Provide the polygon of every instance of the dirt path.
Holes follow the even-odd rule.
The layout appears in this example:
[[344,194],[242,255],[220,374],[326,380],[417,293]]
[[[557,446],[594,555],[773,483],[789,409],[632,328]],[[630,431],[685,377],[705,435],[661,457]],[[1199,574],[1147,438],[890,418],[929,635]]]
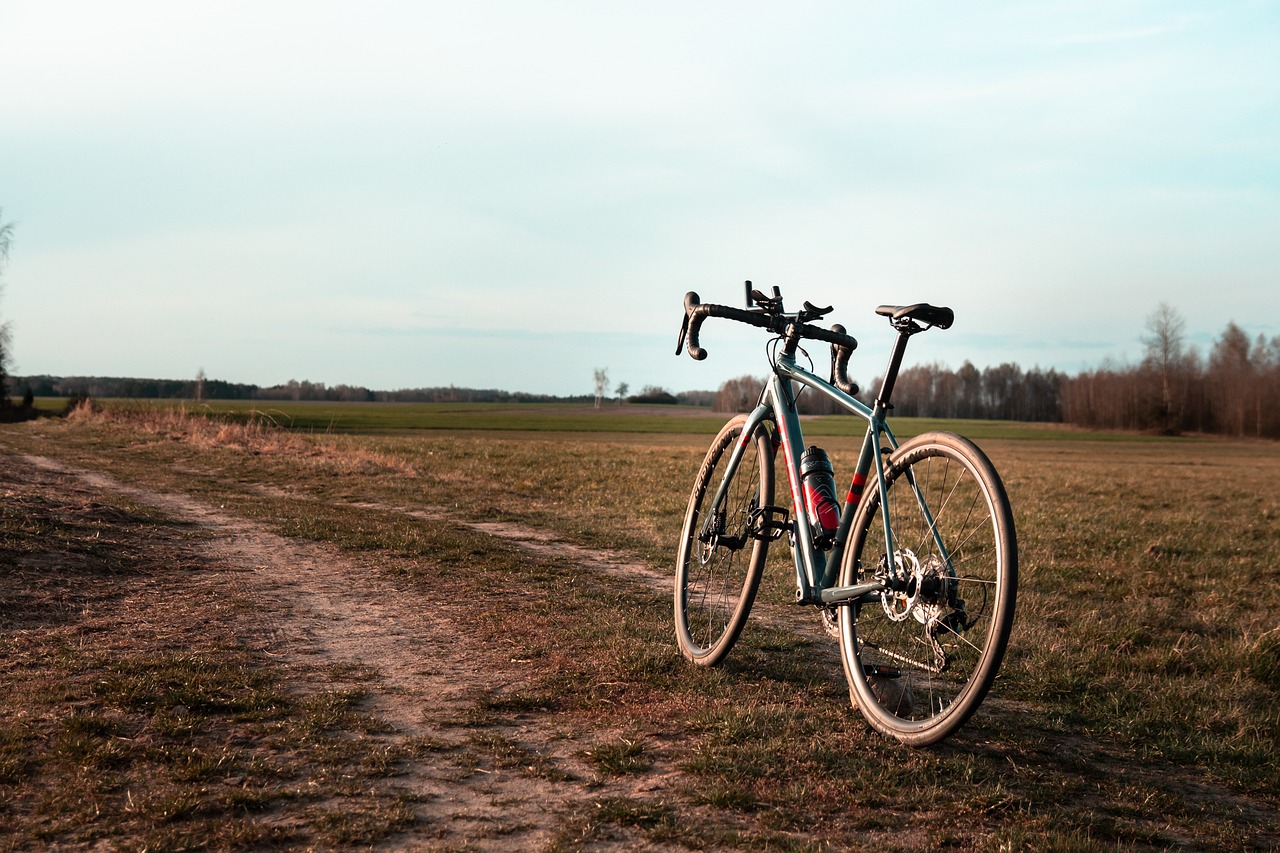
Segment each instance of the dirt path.
[[[411,793],[418,820],[414,833],[389,843],[394,849],[542,849],[561,834],[561,815],[587,810],[602,797],[647,793],[663,787],[672,773],[658,762],[650,773],[622,781],[599,778],[583,755],[600,733],[568,732],[533,717],[485,729],[486,737],[508,746],[515,756],[537,755],[545,771],[531,773],[509,761],[478,765],[468,743],[476,734],[456,722],[477,709],[477,697],[517,689],[529,679],[528,663],[497,656],[466,623],[463,610],[443,600],[426,600],[418,587],[410,596],[374,568],[324,545],[287,538],[185,495],[126,486],[103,474],[75,469],[45,457],[25,456],[21,461],[50,473],[74,479],[94,492],[119,494],[197,527],[199,546],[232,593],[253,602],[253,615],[244,628],[247,641],[295,674],[325,670],[369,691],[368,710],[395,729],[380,736],[391,743],[429,740],[439,761],[417,762],[392,782]],[[521,531],[491,529],[487,532],[525,540],[540,538]],[[613,848],[653,848],[636,837]],[[637,567],[617,558],[605,562],[637,573]],[[294,686],[302,692],[311,688],[299,678]],[[530,547],[560,547],[531,541]],[[590,555],[574,552],[586,563]]]
[[[644,562],[631,559],[627,555],[605,549],[585,547],[564,541],[554,533],[508,522],[478,522],[459,519],[445,510],[414,510],[377,503],[359,502],[351,505],[386,512],[394,512],[431,521],[447,520],[517,545],[530,553],[569,559],[580,567],[645,587],[658,596],[670,598],[673,592],[671,571],[654,569]],[[802,613],[790,608],[781,617],[769,612],[765,603],[757,601],[750,616],[754,623],[782,628],[814,641],[816,653],[831,669],[833,679],[844,679],[838,646],[825,632],[820,621],[809,612]],[[278,492],[295,499],[300,496]]]

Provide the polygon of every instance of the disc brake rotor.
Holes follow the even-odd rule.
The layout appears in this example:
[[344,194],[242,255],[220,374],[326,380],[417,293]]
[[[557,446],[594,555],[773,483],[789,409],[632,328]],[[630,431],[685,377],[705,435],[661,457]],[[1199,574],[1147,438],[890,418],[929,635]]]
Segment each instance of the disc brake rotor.
[[881,594],[881,603],[886,614],[893,621],[898,622],[907,618],[915,609],[920,593],[923,574],[920,562],[913,552],[908,549],[900,549],[895,552],[892,571],[892,586],[897,588],[886,588]]
[[709,516],[703,526],[705,531],[698,537],[698,555],[699,563],[704,566],[709,563],[714,555],[719,543],[720,534],[724,528],[724,517],[722,512],[716,512]]

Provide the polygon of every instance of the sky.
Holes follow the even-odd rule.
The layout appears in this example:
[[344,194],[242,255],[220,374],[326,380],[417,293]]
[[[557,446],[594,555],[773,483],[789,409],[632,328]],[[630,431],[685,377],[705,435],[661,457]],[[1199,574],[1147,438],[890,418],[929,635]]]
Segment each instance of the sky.
[[201,3],[0,0],[0,220],[14,225],[0,314],[11,325],[11,373],[215,379],[269,386],[293,379],[391,389],[453,385],[555,395],[592,394],[596,368],[631,388],[713,389],[726,379],[767,371],[761,332],[722,321],[703,327],[704,362],[673,354],[686,290],[709,302],[742,305],[743,279],[825,307],[861,341],[849,372],[867,386],[883,367],[893,335],[874,307],[925,302],[953,307],[955,326],[912,339],[907,363],[1016,364],[1072,372],[1141,359],[1145,320],[1164,301],[1186,318],[1188,339],[1205,353],[1230,321],[1252,335],[1280,336],[1280,0],[1013,2],[519,2],[272,1]]

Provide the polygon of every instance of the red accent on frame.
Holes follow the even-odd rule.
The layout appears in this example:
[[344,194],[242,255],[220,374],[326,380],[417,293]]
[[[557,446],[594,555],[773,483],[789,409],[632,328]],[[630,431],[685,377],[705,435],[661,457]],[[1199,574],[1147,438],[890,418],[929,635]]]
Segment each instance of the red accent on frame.
[[867,477],[866,475],[854,474],[846,499],[847,504],[857,505],[863,492]]
[[[789,464],[784,466],[787,472],[793,500],[793,514],[798,518],[806,514],[806,507],[804,501],[803,492],[796,480],[796,472],[793,465]],[[778,430],[781,440],[783,450],[789,460],[794,459],[791,449],[790,437],[786,431],[783,423],[778,423]]]

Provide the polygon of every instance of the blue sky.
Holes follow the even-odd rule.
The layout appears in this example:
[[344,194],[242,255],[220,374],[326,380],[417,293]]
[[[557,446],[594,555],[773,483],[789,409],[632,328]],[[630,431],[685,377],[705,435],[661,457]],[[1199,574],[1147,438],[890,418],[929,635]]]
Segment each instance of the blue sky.
[[1204,351],[1231,320],[1251,334],[1280,335],[1280,2],[867,3],[863,2],[365,2],[82,3],[0,0],[0,207],[15,229],[0,315],[12,323],[13,372],[214,378],[267,385],[292,378],[384,388],[454,385],[562,394],[591,393],[593,369],[607,366],[612,383],[700,389],[763,367],[759,333],[723,323],[706,327],[707,362],[673,357],[684,291],[739,305],[743,278],[837,309],[832,316],[863,341],[850,371],[866,385],[883,364],[890,336],[874,305],[926,301],[955,308],[956,326],[915,339],[908,360],[1084,369],[1140,356],[1144,319],[1163,300],[1184,314],[1190,336]]

